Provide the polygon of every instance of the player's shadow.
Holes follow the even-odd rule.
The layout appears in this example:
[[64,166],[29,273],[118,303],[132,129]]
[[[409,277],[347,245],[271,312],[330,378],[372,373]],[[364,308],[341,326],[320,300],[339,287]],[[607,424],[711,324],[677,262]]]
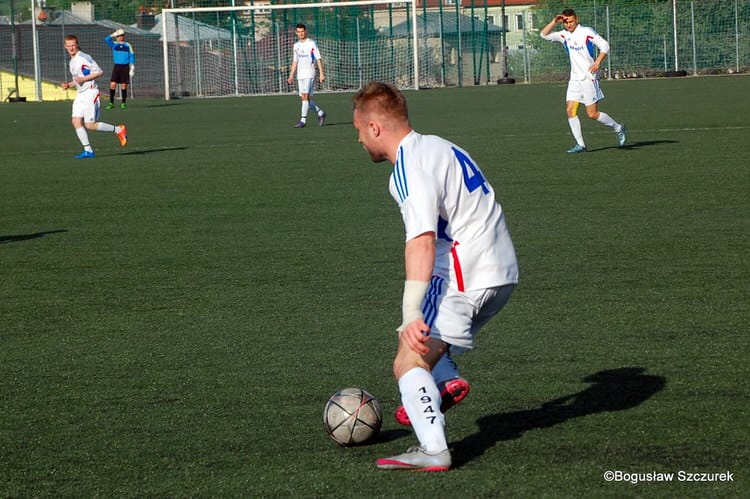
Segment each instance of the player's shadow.
[[595,152],[604,151],[610,149],[636,150],[645,147],[656,146],[664,144],[674,144],[680,142],[675,140],[654,140],[650,141],[628,142],[622,147],[616,146],[616,145],[587,150],[590,152]]
[[452,444],[453,467],[458,467],[480,456],[498,442],[520,438],[524,433],[531,430],[550,427],[573,419],[597,413],[626,410],[638,406],[664,388],[666,381],[665,377],[643,374],[644,369],[639,367],[626,367],[601,371],[586,377],[582,380],[593,384],[584,390],[549,401],[534,409],[495,414],[477,419],[479,431]]
[[352,126],[353,122],[350,120],[343,120],[341,121],[326,121],[324,127],[346,126]]
[[161,147],[153,149],[147,149],[133,150],[126,152],[122,153],[118,153],[118,156],[133,155],[141,155],[157,153],[173,151],[187,150],[190,147],[184,146],[177,146],[173,147]]
[[4,244],[9,243],[22,241],[39,238],[47,235],[67,232],[67,229],[57,229],[59,230],[54,230],[34,233],[30,234],[8,235],[0,235],[0,244]]

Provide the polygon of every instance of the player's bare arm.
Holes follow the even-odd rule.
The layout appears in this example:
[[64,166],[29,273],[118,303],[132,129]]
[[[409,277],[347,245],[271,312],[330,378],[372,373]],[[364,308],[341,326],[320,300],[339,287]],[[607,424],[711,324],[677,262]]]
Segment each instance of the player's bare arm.
[[415,237],[406,242],[405,249],[405,271],[407,280],[413,280],[429,282],[431,279],[434,266],[435,252],[435,232],[429,231]]
[[602,63],[605,58],[606,58],[607,54],[606,52],[600,52],[596,59],[589,69],[590,73],[595,73],[599,71],[601,63]]
[[430,231],[413,238],[406,242],[405,249],[405,271],[406,279],[404,291],[402,324],[400,328],[401,338],[412,350],[420,355],[426,354],[429,350],[425,343],[430,329],[424,321],[421,311],[421,304],[432,276],[435,257],[435,233]]
[[559,15],[557,15],[540,31],[540,34],[545,36],[549,34],[554,28],[558,23],[562,22],[563,18],[563,16]]

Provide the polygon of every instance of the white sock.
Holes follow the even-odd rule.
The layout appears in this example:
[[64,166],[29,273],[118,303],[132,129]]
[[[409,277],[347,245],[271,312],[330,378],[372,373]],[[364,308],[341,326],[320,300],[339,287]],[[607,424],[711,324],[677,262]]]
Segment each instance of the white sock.
[[117,131],[116,130],[115,126],[107,123],[101,122],[100,121],[97,125],[97,131],[100,132],[105,132],[114,133]]
[[75,131],[80,142],[86,151],[93,152],[93,150],[90,145],[88,136],[87,131],[85,127],[75,128]]
[[433,368],[432,373],[433,378],[438,386],[442,383],[449,380],[454,379],[459,377],[458,367],[451,357],[448,351],[443,356]]
[[310,99],[309,102],[312,109],[316,114],[320,115],[322,110],[319,108],[314,100]]
[[440,411],[441,400],[439,392],[430,372],[420,367],[416,367],[410,370],[401,377],[398,383],[401,394],[402,402],[410,419],[416,435],[422,447],[429,453],[438,453],[448,448],[444,429],[445,421],[444,415]]
[[580,145],[586,147],[584,142],[581,127],[580,119],[576,116],[571,118],[568,118],[569,126],[576,142]]
[[308,114],[309,106],[309,101],[305,100],[303,102],[302,100],[301,111],[301,121],[305,123]]
[[597,121],[608,127],[613,128],[615,132],[620,131],[621,125],[615,121],[612,117],[607,114],[603,112],[600,112]]

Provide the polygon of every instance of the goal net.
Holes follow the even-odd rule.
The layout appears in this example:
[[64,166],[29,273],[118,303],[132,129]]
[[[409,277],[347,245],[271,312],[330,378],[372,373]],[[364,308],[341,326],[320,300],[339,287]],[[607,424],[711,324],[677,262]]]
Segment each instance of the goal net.
[[419,65],[415,0],[364,0],[353,2],[319,3],[275,5],[256,3],[237,7],[214,7],[163,9],[162,14],[162,38],[164,61],[165,98],[279,94],[297,92],[296,81],[291,86],[287,83],[292,57],[292,47],[296,41],[295,26],[299,23],[305,24],[310,37],[317,42],[324,63],[326,79],[319,91],[353,91],[371,80],[387,81],[401,88],[419,88],[420,74],[426,72]]

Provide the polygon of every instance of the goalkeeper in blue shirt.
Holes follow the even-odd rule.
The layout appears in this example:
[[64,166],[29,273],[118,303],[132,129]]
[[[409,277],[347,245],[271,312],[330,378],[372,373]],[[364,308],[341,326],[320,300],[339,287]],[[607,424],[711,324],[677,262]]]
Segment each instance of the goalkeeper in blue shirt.
[[112,48],[114,66],[111,78],[109,96],[110,102],[105,109],[112,109],[114,105],[116,88],[119,83],[120,86],[122,103],[120,107],[126,110],[127,92],[127,88],[131,78],[134,76],[135,68],[135,56],[131,44],[125,41],[124,29],[120,28],[105,38],[105,42]]

